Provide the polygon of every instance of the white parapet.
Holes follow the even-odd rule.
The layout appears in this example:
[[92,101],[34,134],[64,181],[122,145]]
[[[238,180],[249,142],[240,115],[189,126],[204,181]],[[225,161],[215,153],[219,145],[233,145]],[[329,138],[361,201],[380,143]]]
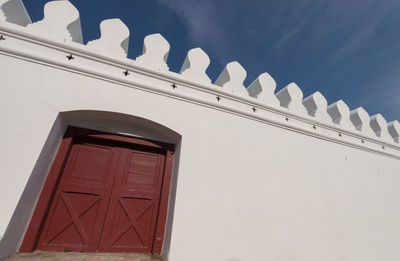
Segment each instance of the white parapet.
[[303,104],[307,110],[309,115],[322,122],[331,124],[332,123],[332,119],[327,112],[327,101],[323,95],[318,91],[317,91],[303,100]]
[[158,33],[149,35],[144,38],[143,51],[142,55],[136,58],[136,62],[139,64],[152,69],[160,71],[169,71],[169,68],[167,64],[167,60],[170,48],[168,41],[161,35],[161,34]]
[[332,104],[327,107],[327,111],[330,116],[332,119],[333,123],[340,125],[341,127],[345,129],[354,130],[355,128],[353,124],[350,119],[350,112],[349,108],[346,103],[342,100],[340,100]]
[[[13,1],[1,0],[0,1],[0,22],[5,21],[7,20],[6,11],[4,9],[4,4],[8,2],[12,2]],[[12,14],[11,16],[13,16]]]
[[276,83],[274,79],[267,73],[263,73],[256,78],[248,87],[247,90],[249,94],[250,98],[251,97],[257,98],[258,101],[267,105],[272,105],[277,106],[280,104],[278,99],[277,98],[274,94],[274,92],[276,88]]
[[238,62],[234,61],[227,64],[226,66],[215,82],[215,85],[222,86],[225,91],[241,96],[247,96],[249,95],[247,90],[243,84],[244,81],[247,75],[247,73],[245,69]]
[[375,136],[375,134],[370,125],[370,117],[368,113],[361,107],[358,107],[358,108],[351,111],[350,114],[350,119],[351,121],[355,127],[355,129],[366,135],[371,137]]
[[110,55],[110,56],[121,57],[125,58],[128,52],[129,38],[130,33],[128,27],[119,19],[108,19],[101,22],[100,27],[101,33],[101,37],[98,39],[90,41],[87,44],[88,47],[93,49]]
[[393,141],[392,137],[390,135],[388,130],[388,126],[387,122],[381,114],[377,114],[370,117],[370,125],[372,129],[375,133],[377,137],[379,137],[383,140],[389,142]]
[[7,17],[5,14],[5,12],[3,10],[3,4],[4,3],[0,2],[0,22],[6,21]]
[[26,26],[31,23],[31,21],[30,17],[27,12],[23,3],[22,0],[0,0],[0,21],[5,21],[23,26]]
[[295,83],[291,83],[279,91],[276,95],[276,96],[280,102],[280,106],[287,108],[294,113],[302,115],[308,115],[307,111],[302,102],[303,96],[303,94],[300,88]]
[[[157,235],[149,240],[161,248],[166,260],[178,261],[190,256],[189,261],[218,260],[302,260],[391,261],[400,260],[399,241],[400,211],[397,207],[400,203],[400,166],[399,121],[388,123],[379,115],[370,118],[362,108],[351,111],[342,100],[328,106],[324,97],[318,92],[303,100],[303,93],[295,83],[290,84],[274,96],[276,82],[264,72],[246,89],[243,83],[247,73],[238,62],[228,63],[216,82],[217,86],[204,82],[210,80],[206,74],[209,58],[199,49],[190,50],[179,74],[168,71],[167,59],[170,46],[160,34],[146,36],[142,54],[137,60],[121,59],[116,54],[125,56],[128,34],[119,22],[113,20],[101,23],[101,37],[86,46],[74,43],[68,27],[74,19],[69,8],[61,8],[57,5],[70,6],[69,2],[60,1],[47,4],[56,6],[50,16],[47,9],[44,21],[31,26],[32,30],[6,22],[1,22],[0,55],[1,80],[0,111],[2,125],[0,129],[0,208],[0,236],[7,231],[0,243],[0,260],[31,246],[20,247],[22,242],[34,242],[39,234],[45,235],[35,224],[47,222],[45,216],[32,213],[60,206],[51,195],[39,196],[57,190],[57,180],[65,179],[61,172],[48,176],[56,168],[51,165],[74,160],[64,153],[76,138],[71,136],[63,142],[67,125],[152,141],[155,145],[166,142],[174,153],[159,149],[155,151],[144,148],[129,152],[121,141],[92,149],[87,147],[89,155],[82,150],[82,157],[103,157],[125,175],[124,162],[131,163],[133,170],[154,169],[152,163],[162,163],[160,173],[172,168],[171,182],[163,182],[163,193],[169,206],[164,213],[169,218],[152,227]],[[87,224],[96,221],[87,214],[80,214]],[[142,206],[132,202],[126,215]],[[97,207],[89,198],[85,204],[95,212]],[[73,228],[79,244],[86,248],[77,231]],[[59,222],[71,222],[70,215],[66,214]],[[203,248],[193,256],[193,245]],[[59,236],[53,243],[58,246],[64,240]],[[39,33],[50,28],[46,37]],[[110,164],[102,161],[105,172]],[[79,195],[73,199],[79,208]],[[53,24],[48,19],[64,21]],[[368,131],[373,132],[372,136],[364,135]],[[102,138],[94,134],[91,139]]]
[[69,1],[65,0],[58,1],[52,1],[45,4],[44,11],[44,16],[43,20],[34,23],[27,26],[30,30],[34,31],[47,37],[66,42],[72,42],[82,43],[82,33],[79,12]]
[[389,133],[393,139],[396,143],[400,143],[399,137],[400,135],[400,123],[396,120],[388,123],[388,129]]
[[207,69],[210,63],[210,59],[208,55],[200,48],[196,48],[189,50],[179,73],[185,78],[205,83],[211,83],[211,80],[206,73],[206,69]]

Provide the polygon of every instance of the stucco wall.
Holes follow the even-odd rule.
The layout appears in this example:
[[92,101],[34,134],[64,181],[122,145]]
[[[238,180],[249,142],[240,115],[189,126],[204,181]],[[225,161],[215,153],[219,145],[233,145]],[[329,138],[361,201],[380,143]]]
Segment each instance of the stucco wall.
[[[399,195],[400,174],[399,148],[394,142],[378,141],[373,137],[364,144],[365,137],[355,135],[334,125],[313,127],[313,120],[297,122],[310,129],[306,131],[289,125],[297,119],[289,111],[285,114],[273,113],[266,107],[264,116],[254,116],[229,108],[245,104],[251,113],[263,113],[256,102],[258,111],[251,112],[251,106],[222,93],[222,101],[216,101],[213,92],[205,89],[204,93],[213,97],[213,101],[205,102],[185,97],[206,95],[197,89],[188,89],[178,84],[178,89],[172,89],[170,80],[154,77],[158,74],[132,72],[131,78],[139,83],[124,82],[123,68],[117,66],[106,79],[93,71],[109,64],[93,65],[77,54],[72,62],[67,60],[65,50],[57,49],[42,51],[43,46],[28,44],[25,39],[14,39],[11,26],[6,42],[0,43],[0,116],[1,120],[0,139],[0,207],[0,236],[4,233],[16,208],[21,210],[13,219],[0,245],[0,257],[5,257],[18,249],[40,190],[40,183],[26,190],[28,181],[38,167],[43,180],[65,126],[69,124],[172,142],[178,145],[179,156],[174,167],[174,182],[169,214],[167,239],[163,251],[170,261],[193,260],[243,261],[248,260],[327,260],[356,261],[400,260],[400,224]],[[354,146],[352,139],[363,140]],[[83,66],[79,71],[73,66]]]
[[217,110],[147,92],[119,86],[91,78],[8,57],[2,56],[0,60],[1,78],[8,79],[1,91],[1,116],[2,120],[1,139],[1,203],[2,207],[1,224],[2,232],[6,227],[54,122],[59,112],[79,110],[96,110],[124,113],[151,120],[172,129],[182,136],[181,152],[170,254],[170,260],[186,260],[189,255],[192,260],[381,260],[398,260],[400,256],[397,245],[400,239],[400,212],[396,206],[400,203],[398,187],[400,180],[400,165],[398,160],[323,140]]

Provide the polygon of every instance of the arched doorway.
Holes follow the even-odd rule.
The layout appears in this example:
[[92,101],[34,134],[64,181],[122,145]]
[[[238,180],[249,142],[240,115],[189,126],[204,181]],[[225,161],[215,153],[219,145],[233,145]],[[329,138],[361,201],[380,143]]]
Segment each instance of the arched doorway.
[[[141,126],[141,131],[147,133],[145,129],[153,129],[153,137],[160,131],[158,125],[144,119],[133,122],[123,120],[132,116],[112,114],[115,117],[110,118],[109,112],[95,112],[87,111],[63,114],[63,122],[80,126],[84,122],[93,129],[93,124],[105,123],[107,132],[73,127],[69,127],[62,141],[42,191],[19,252],[31,251],[35,249],[50,250],[100,251],[109,252],[152,252],[161,254],[164,238],[174,154],[174,145],[166,142],[154,141],[140,137],[140,132],[131,133],[137,137],[120,134],[131,134],[130,130],[121,131],[121,126]],[[166,137],[159,139],[168,139],[171,133],[167,133]],[[111,128],[114,133],[109,133],[107,128]],[[111,123],[103,119],[108,118]]]

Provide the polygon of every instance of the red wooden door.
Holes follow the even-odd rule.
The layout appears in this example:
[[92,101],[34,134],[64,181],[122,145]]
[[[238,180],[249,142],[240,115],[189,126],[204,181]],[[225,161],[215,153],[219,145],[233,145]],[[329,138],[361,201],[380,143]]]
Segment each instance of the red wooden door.
[[39,240],[38,249],[45,250],[59,250],[68,249],[78,251],[96,251],[112,187],[112,182],[114,178],[117,167],[117,162],[115,159],[118,153],[116,149],[104,142],[86,142],[77,140],[73,145],[67,163],[57,190],[42,233]]
[[115,185],[113,190],[100,245],[100,250],[107,252],[151,252],[152,249],[159,204],[165,156],[150,150],[144,151],[131,148],[127,148],[122,151],[120,169],[116,178]]
[[157,221],[165,161],[165,150],[158,148],[152,148],[140,145],[136,145],[92,139],[75,139],[49,211],[37,245],[37,249],[44,250],[59,250],[69,249],[73,251],[134,252],[152,252],[156,225]]

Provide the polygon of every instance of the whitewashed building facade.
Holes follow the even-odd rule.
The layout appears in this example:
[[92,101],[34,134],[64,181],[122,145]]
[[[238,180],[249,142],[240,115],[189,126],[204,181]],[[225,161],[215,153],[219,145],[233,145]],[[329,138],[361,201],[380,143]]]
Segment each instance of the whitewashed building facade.
[[[167,63],[169,44],[160,34],[152,34],[144,39],[143,54],[134,60],[126,58],[130,30],[117,18],[101,22],[101,38],[83,45],[78,11],[69,1],[54,1],[46,4],[42,21],[32,24],[21,0],[1,0],[0,5],[0,160],[0,237],[0,260],[17,252],[39,249],[51,244],[44,234],[51,231],[50,213],[57,213],[56,197],[59,189],[67,184],[65,180],[66,170],[54,170],[58,158],[68,166],[73,151],[60,156],[67,129],[72,127],[97,131],[87,139],[108,139],[112,136],[143,145],[133,149],[123,142],[96,146],[104,148],[121,148],[121,155],[131,149],[142,151],[140,155],[161,154],[165,174],[170,167],[170,180],[162,182],[161,196],[152,213],[148,235],[149,249],[172,261],[243,261],[248,260],[339,261],[400,261],[400,146],[399,141],[400,125],[398,121],[387,123],[381,115],[370,116],[362,107],[352,110],[341,100],[328,106],[324,97],[318,92],[304,99],[301,89],[293,82],[275,94],[276,82],[265,72],[246,88],[243,83],[247,73],[238,62],[229,63],[213,84],[205,72],[211,60],[199,47],[189,51],[180,73],[170,72]],[[98,252],[98,248],[87,248],[93,238],[83,236],[86,225],[95,221],[82,221],[86,213],[77,214],[67,222],[71,233],[61,239],[62,231],[53,237],[56,246],[65,247],[75,232],[83,249]],[[158,148],[160,152],[153,152],[158,144],[170,144],[172,149]],[[134,221],[125,231],[133,231]],[[158,217],[162,212],[164,203],[165,217]]]

